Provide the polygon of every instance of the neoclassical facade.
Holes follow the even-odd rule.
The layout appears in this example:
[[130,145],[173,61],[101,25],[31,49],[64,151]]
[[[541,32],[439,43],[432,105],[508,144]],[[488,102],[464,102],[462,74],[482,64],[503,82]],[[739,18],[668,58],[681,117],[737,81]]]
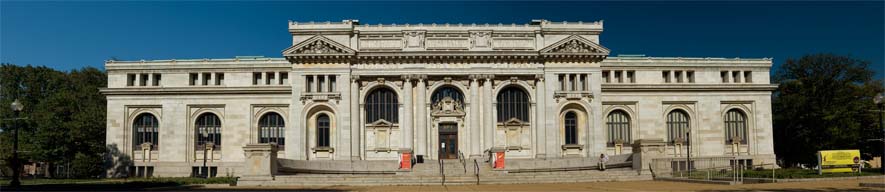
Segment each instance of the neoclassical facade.
[[692,156],[732,156],[760,163],[774,163],[771,105],[770,59],[653,57],[638,55],[609,56],[610,51],[600,43],[603,22],[557,22],[535,20],[527,24],[428,24],[364,25],[353,19],[341,22],[288,22],[293,45],[282,51],[282,58],[238,57],[231,59],[204,59],[133,61],[107,61],[108,88],[101,90],[107,97],[107,141],[114,159],[111,175],[127,170],[130,174],[161,176],[188,176],[205,166],[216,175],[238,175],[244,161],[244,145],[258,143],[276,143],[280,149],[277,155],[282,159],[316,161],[353,161],[398,160],[405,154],[423,159],[484,158],[491,152],[502,152],[509,159],[594,158],[603,153],[613,155],[631,153],[634,140],[657,139],[667,142],[666,155],[674,157],[685,156],[690,146]]

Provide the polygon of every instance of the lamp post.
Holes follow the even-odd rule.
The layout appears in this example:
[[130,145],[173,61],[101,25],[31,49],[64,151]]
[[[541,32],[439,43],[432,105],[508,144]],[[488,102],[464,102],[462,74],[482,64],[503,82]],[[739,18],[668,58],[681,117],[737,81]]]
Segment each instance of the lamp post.
[[10,187],[16,187],[20,186],[20,168],[18,154],[18,127],[15,127],[16,120],[19,118],[19,114],[23,109],[24,106],[20,103],[18,99],[11,103],[11,108],[14,113],[14,117],[12,122],[14,131],[13,160],[12,164],[13,166],[13,177],[10,183]]
[[686,130],[686,147],[687,151],[686,160],[687,158],[686,165],[686,169],[688,170],[689,176],[690,178],[691,170],[691,163],[690,158],[691,154],[691,150],[690,145],[691,147],[690,136],[690,130]]
[[882,140],[883,144],[883,153],[881,157],[880,158],[880,165],[882,173],[885,174],[885,93],[879,93],[878,95],[874,97],[874,102],[879,108],[878,113],[879,111],[880,121],[880,127],[883,131],[883,136]]

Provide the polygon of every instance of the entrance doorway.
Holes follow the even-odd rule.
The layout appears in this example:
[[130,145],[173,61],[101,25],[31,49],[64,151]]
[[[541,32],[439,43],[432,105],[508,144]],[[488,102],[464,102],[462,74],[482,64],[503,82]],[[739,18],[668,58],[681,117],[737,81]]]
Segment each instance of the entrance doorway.
[[439,157],[441,159],[458,159],[458,145],[457,124],[453,123],[439,123]]

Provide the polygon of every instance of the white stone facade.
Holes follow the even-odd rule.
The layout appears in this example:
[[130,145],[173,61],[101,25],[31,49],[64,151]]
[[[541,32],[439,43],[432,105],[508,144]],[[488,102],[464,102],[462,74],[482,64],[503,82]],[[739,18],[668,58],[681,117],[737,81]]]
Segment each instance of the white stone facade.
[[[455,139],[457,150],[465,156],[479,158],[491,151],[505,151],[507,159],[595,158],[602,154],[630,153],[630,142],[640,139],[660,139],[668,141],[668,114],[675,109],[686,113],[692,156],[735,156],[753,160],[755,164],[774,163],[771,104],[771,91],[776,87],[769,82],[770,59],[683,58],[665,58],[638,56],[609,57],[609,50],[600,44],[603,22],[555,22],[536,20],[524,25],[429,24],[383,25],[362,25],[353,19],[341,22],[305,23],[289,22],[294,45],[282,51],[284,58],[240,57],[233,59],[203,59],[106,62],[109,86],[101,91],[107,95],[107,143],[114,151],[118,166],[152,166],[154,176],[189,176],[193,167],[205,165],[217,167],[219,175],[239,175],[244,161],[244,146],[261,142],[259,122],[265,114],[278,113],[284,121],[283,141],[278,158],[299,160],[396,160],[403,151],[429,159],[440,159],[440,136],[443,132]],[[367,96],[380,88],[395,93],[396,119],[368,120]],[[196,118],[209,112],[220,118],[221,142],[211,149],[196,147]],[[158,143],[151,147],[140,147],[134,142],[135,118],[142,114],[152,114],[157,120]],[[507,88],[516,88],[527,95],[528,105],[518,111],[528,111],[527,117],[514,118],[500,110],[499,94]],[[726,115],[733,108],[743,114],[742,140],[729,140],[726,135]],[[616,141],[611,140],[613,121],[608,118],[613,111],[626,114],[629,134]],[[461,97],[435,102],[432,98],[436,91],[448,87],[460,92]],[[681,140],[672,142],[666,154],[676,157],[685,155]],[[567,139],[566,113],[574,113],[575,136]],[[319,128],[320,116],[328,117],[328,139]]]

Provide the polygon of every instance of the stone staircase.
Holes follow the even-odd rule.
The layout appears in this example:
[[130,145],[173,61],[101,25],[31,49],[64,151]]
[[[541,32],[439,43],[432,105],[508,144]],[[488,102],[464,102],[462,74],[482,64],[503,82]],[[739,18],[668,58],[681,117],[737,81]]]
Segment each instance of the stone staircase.
[[[582,182],[651,180],[652,176],[648,173],[639,174],[634,169],[626,168],[610,169],[606,171],[590,170],[568,171],[509,173],[503,171],[491,170],[486,163],[485,169],[481,169],[478,179],[470,168],[465,174],[462,164],[457,161],[452,162],[446,161],[442,167],[449,169],[445,171],[446,175],[439,174],[439,165],[434,166],[430,164],[417,164],[412,171],[393,174],[309,174],[279,175],[272,178],[252,178],[246,177],[238,179],[238,186],[282,186],[289,185],[322,186],[347,185],[352,186],[401,185],[443,185],[459,185],[486,184],[544,183],[559,183]],[[435,174],[424,174],[431,173],[435,167]]]

